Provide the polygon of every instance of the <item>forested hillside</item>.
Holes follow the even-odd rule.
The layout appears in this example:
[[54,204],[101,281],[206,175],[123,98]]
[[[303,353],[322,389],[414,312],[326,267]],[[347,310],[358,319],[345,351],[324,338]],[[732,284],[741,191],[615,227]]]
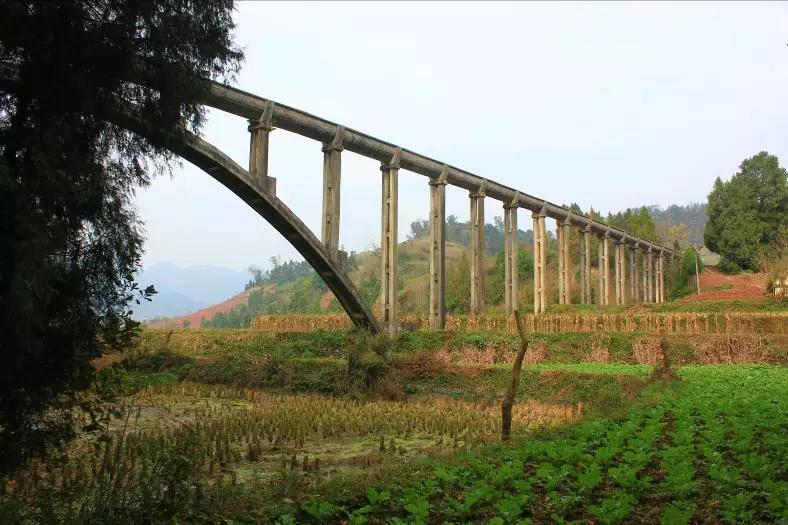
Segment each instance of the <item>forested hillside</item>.
[[704,228],[707,221],[706,203],[692,203],[685,205],[672,205],[666,208],[661,208],[657,206],[649,206],[648,211],[655,223],[658,235],[665,239],[670,239],[670,234],[669,230],[672,226],[680,232],[682,230],[680,225],[686,226],[686,242],[695,245],[702,245]]
[[[249,268],[252,276],[245,289],[251,291],[246,304],[238,306],[228,313],[219,313],[211,320],[202,322],[204,327],[228,328],[248,326],[258,315],[295,314],[314,314],[340,311],[340,307],[323,282],[305,261],[281,261],[272,257],[270,270],[263,271],[256,267]],[[705,220],[705,204],[691,204],[684,206],[674,205],[664,209],[655,206],[624,210],[604,217],[591,210],[587,212],[603,219],[614,226],[630,231],[644,238],[671,243],[676,240],[682,245],[701,242]],[[400,304],[403,313],[417,315],[427,313],[428,283],[429,226],[427,219],[413,221],[399,251],[400,273]],[[447,254],[447,279],[446,302],[449,313],[462,314],[468,311],[469,262],[465,252],[470,236],[470,224],[450,214],[446,222]],[[504,228],[502,217],[496,216],[484,227],[487,258],[486,297],[489,312],[502,310],[504,266],[503,250]],[[379,252],[350,252],[348,261],[351,278],[365,299],[374,305],[379,293]],[[532,290],[532,229],[519,229],[520,255],[520,297],[530,297]],[[557,271],[557,244],[553,232],[548,232],[548,271]],[[530,226],[530,221],[522,217],[520,226]],[[578,254],[572,252],[573,264],[577,267]],[[580,209],[575,203],[569,208],[579,213]],[[558,293],[550,288],[547,293]]]

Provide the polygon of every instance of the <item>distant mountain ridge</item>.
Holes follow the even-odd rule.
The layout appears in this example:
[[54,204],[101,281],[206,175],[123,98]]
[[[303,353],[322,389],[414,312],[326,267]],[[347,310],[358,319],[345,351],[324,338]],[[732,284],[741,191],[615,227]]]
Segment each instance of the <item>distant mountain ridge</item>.
[[176,316],[183,316],[189,314],[207,306],[207,303],[198,302],[182,294],[175,292],[162,292],[153,296],[152,301],[145,301],[138,305],[132,305],[133,316],[136,320],[145,321],[161,318],[166,318]]
[[137,280],[142,288],[152,284],[158,292],[151,301],[140,305],[134,305],[134,319],[147,320],[160,317],[180,316],[194,312],[208,305],[216,304],[242,291],[248,279],[248,273],[225,267],[206,265],[183,267],[167,262],[155,264],[143,269],[138,275]]

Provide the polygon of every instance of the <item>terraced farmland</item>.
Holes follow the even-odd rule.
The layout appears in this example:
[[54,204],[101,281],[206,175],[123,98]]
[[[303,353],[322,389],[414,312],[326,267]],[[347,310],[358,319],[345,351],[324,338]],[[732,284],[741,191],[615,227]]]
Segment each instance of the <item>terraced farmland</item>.
[[775,523],[788,518],[788,375],[783,337],[686,341],[676,334],[669,340],[681,382],[667,385],[652,380],[653,342],[648,334],[536,334],[524,367],[514,414],[513,441],[499,443],[500,400],[509,378],[513,339],[501,334],[406,334],[398,341],[372,341],[356,335],[330,332],[288,336],[219,331],[145,335],[138,350],[102,365],[107,381],[124,386],[126,394],[107,407],[105,424],[0,481],[0,521],[12,523],[173,523],[554,523]]

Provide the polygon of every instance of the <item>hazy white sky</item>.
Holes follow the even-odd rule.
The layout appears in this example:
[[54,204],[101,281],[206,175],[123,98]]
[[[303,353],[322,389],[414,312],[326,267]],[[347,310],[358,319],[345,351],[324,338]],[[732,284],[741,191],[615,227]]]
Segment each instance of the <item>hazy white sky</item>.
[[[351,127],[557,203],[573,202],[605,212],[640,205],[704,201],[716,176],[731,177],[742,159],[765,149],[788,162],[788,3],[469,3],[270,3],[242,2],[237,5],[237,42],[245,48],[246,60],[236,86]],[[159,178],[136,198],[147,232],[145,266],[166,260],[183,266],[209,264],[242,269],[251,264],[266,264],[270,256],[297,257],[289,243],[234,195],[197,168],[185,163],[172,178]],[[278,196],[319,236],[322,176],[321,144],[278,129],[272,133],[270,175],[277,177]],[[380,242],[380,173],[378,163],[347,152],[343,153],[341,242],[347,250],[361,250]],[[212,110],[204,137],[246,167],[249,138],[245,120]],[[404,239],[410,221],[428,216],[427,178],[400,171],[400,237]],[[467,191],[448,189],[446,213],[468,218]],[[499,203],[487,199],[487,222],[501,213]],[[530,213],[520,212],[521,228],[530,226]]]

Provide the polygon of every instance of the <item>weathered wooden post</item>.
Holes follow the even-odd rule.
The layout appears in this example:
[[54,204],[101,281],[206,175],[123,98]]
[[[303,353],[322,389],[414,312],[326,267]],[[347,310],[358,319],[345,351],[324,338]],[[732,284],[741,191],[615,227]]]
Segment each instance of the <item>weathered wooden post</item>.
[[431,246],[430,269],[430,328],[435,329],[445,329],[445,190],[447,182],[447,168],[445,164],[440,175],[437,179],[430,179],[430,236]]

